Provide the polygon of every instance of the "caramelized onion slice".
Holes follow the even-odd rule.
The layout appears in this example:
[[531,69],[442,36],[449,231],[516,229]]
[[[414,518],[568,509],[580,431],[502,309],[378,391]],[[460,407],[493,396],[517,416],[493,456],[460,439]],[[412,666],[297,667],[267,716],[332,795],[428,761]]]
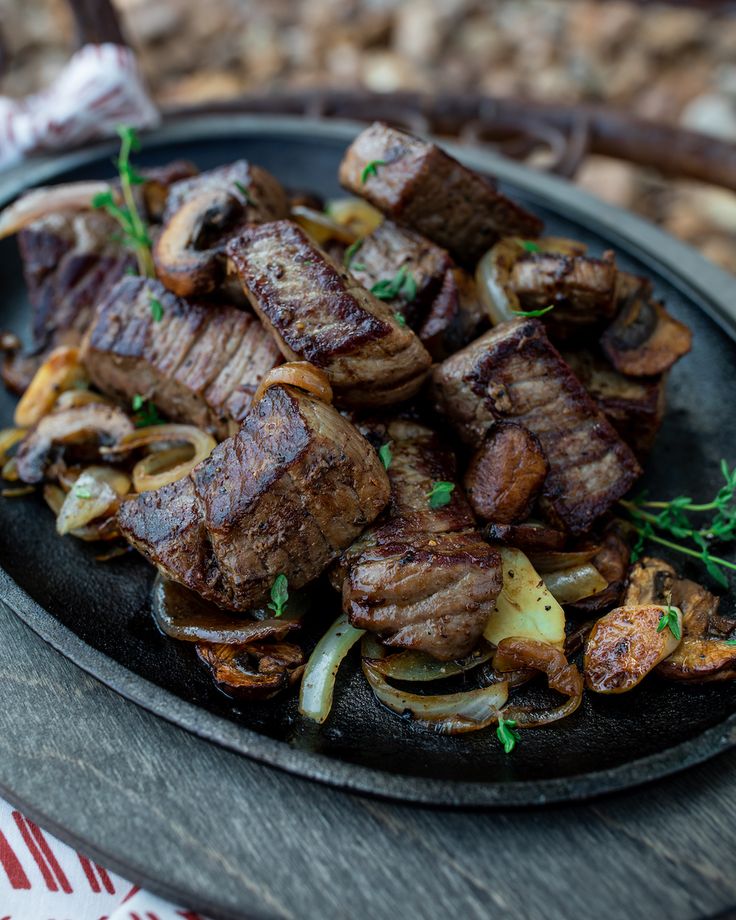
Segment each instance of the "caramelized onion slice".
[[[109,541],[119,538],[120,534],[114,514],[70,531],[71,535],[86,542],[103,541]],[[44,499],[55,515],[59,515],[67,494],[57,485],[48,483],[44,486],[43,493]]]
[[515,238],[507,238],[502,240],[482,256],[476,268],[475,278],[479,294],[493,325],[515,318],[513,311],[520,309],[518,298],[511,291],[509,285],[509,277],[515,261],[524,253],[521,241]]
[[578,566],[591,561],[601,548],[599,545],[591,545],[580,549],[569,551],[541,550],[529,550],[527,554],[531,563],[539,573],[556,572]]
[[95,196],[110,190],[109,183],[101,181],[82,181],[66,183],[58,186],[36,188],[27,192],[0,213],[0,239],[16,233],[33,222],[53,212],[70,209],[80,210],[88,210],[92,208],[92,201]]
[[304,717],[321,724],[326,720],[331,710],[336,677],[341,663],[350,649],[365,632],[348,624],[347,616],[343,613],[334,622],[317,644],[309,658],[302,680],[299,703],[299,711]]
[[368,659],[364,659],[362,665],[364,673],[377,699],[391,710],[403,716],[409,715],[421,725],[442,734],[457,734],[483,729],[496,722],[500,711],[508,699],[508,683],[502,682],[477,689],[455,693],[439,695],[418,695],[394,688]]
[[25,437],[27,433],[27,429],[14,427],[0,430],[0,464],[4,465],[8,460],[8,456],[11,449]]
[[81,384],[86,386],[88,379],[80,360],[80,349],[76,347],[62,346],[52,351],[35,374],[29,386],[16,406],[14,420],[18,427],[30,427],[35,425],[54,408],[60,392],[71,389]]
[[291,210],[291,217],[317,244],[322,245],[332,240],[348,244],[352,244],[358,238],[358,234],[348,226],[339,223],[330,216],[324,213],[302,205],[294,205]]
[[494,650],[485,644],[463,659],[447,661],[440,661],[425,653],[410,650],[395,654],[388,654],[386,648],[371,634],[366,634],[363,641],[362,654],[371,666],[385,677],[408,682],[423,682],[439,680],[469,672],[475,668],[490,661]]
[[135,491],[139,493],[156,490],[187,475],[198,464],[191,444],[178,447],[154,451],[141,460],[134,466],[132,474]]
[[331,219],[341,226],[346,227],[355,234],[357,238],[361,238],[373,232],[384,220],[383,214],[363,199],[357,198],[341,198],[329,201],[326,211]]
[[568,697],[562,704],[538,709],[516,706],[509,706],[504,709],[504,718],[514,720],[518,728],[532,728],[563,719],[575,712],[581,703],[583,694],[583,680],[576,666],[568,662],[563,652],[547,643],[522,638],[510,637],[500,642],[492,663],[498,671],[517,671],[521,669],[531,669],[546,674],[549,688]]
[[74,408],[91,404],[102,404],[113,405],[113,400],[99,393],[90,390],[73,388],[69,390],[62,391],[58,396],[55,402],[54,409],[59,410]]
[[[184,477],[196,466],[209,456],[216,445],[213,437],[195,426],[175,424],[164,424],[141,428],[127,434],[111,447],[102,449],[104,454],[113,455],[127,452],[145,446],[173,442],[184,442],[189,447],[189,455],[186,459],[182,450],[174,453],[170,450],[153,452],[135,465],[133,472],[133,483],[137,492],[154,490]],[[166,463],[175,463],[166,469]]]
[[269,371],[260,384],[253,399],[253,405],[257,404],[268,388],[278,385],[289,385],[308,392],[326,404],[331,404],[333,395],[329,380],[325,372],[309,362],[303,361],[283,363]]
[[596,594],[606,589],[608,585],[607,581],[590,562],[557,571],[543,573],[542,578],[547,588],[557,601],[561,604],[573,603],[579,600]]

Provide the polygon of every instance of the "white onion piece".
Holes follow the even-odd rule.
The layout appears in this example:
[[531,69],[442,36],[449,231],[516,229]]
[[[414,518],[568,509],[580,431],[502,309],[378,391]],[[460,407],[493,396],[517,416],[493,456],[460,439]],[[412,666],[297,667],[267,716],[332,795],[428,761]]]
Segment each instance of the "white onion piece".
[[0,213],[0,239],[15,233],[37,220],[57,211],[70,209],[83,210],[92,210],[92,201],[95,196],[110,190],[109,183],[101,181],[81,181],[48,187],[36,188],[24,194]]
[[16,407],[14,418],[17,427],[30,427],[35,425],[54,408],[60,393],[80,385],[86,385],[88,381],[87,374],[80,361],[80,349],[76,347],[61,346],[53,350],[36,372],[31,382]]
[[357,198],[341,198],[329,201],[326,210],[328,215],[338,224],[346,227],[356,234],[357,238],[361,238],[373,232],[384,220],[383,214],[363,199]]
[[356,241],[358,235],[351,229],[339,223],[326,214],[304,206],[298,205],[291,208],[291,217],[317,244],[321,245],[333,239],[349,245]]
[[379,671],[368,660],[363,659],[363,671],[377,699],[393,711],[403,716],[408,713],[421,725],[443,734],[456,734],[483,729],[496,722],[500,711],[508,699],[508,683],[500,682],[481,688],[462,692],[439,695],[419,695],[400,690],[390,685]]
[[74,388],[60,393],[55,402],[54,409],[64,410],[92,404],[103,404],[112,405],[114,401],[99,393],[85,389]]
[[518,298],[509,288],[507,281],[513,263],[523,251],[519,242],[513,238],[508,238],[499,242],[482,256],[476,268],[475,279],[480,297],[494,325],[515,318],[514,311],[520,309]]
[[553,572],[547,572],[541,573],[541,577],[549,591],[560,604],[574,603],[582,598],[596,594],[608,587],[608,582],[590,562]]
[[16,458],[12,457],[3,465],[1,475],[4,480],[12,482],[15,482],[19,480],[19,474],[18,474]]
[[320,724],[327,719],[332,706],[335,679],[341,663],[348,651],[365,632],[350,625],[345,614],[341,614],[316,645],[307,663],[302,680],[299,703],[299,710],[303,716]]
[[122,472],[103,467],[90,467],[80,474],[65,497],[57,516],[56,527],[58,534],[64,535],[87,525],[92,521],[112,513],[117,506],[119,497],[127,493],[130,483],[129,478]]
[[[70,531],[71,536],[89,542],[117,539],[120,535],[114,515],[109,515],[97,520],[93,523],[82,526]],[[65,491],[55,484],[47,483],[43,489],[43,496],[47,504],[54,514],[58,515],[64,504],[66,497]]]
[[385,677],[397,680],[411,682],[425,682],[444,679],[466,673],[491,659],[494,650],[489,646],[476,650],[464,659],[440,661],[425,653],[409,650],[392,654],[369,633],[363,640],[362,652],[364,659],[376,670]]
[[185,476],[196,466],[209,456],[216,445],[213,437],[195,426],[175,424],[163,424],[140,428],[124,436],[114,446],[100,449],[102,453],[111,456],[149,445],[174,444],[179,441],[189,446],[191,453],[189,458],[166,470],[157,472],[160,467],[160,452],[154,447],[151,455],[154,459],[145,458],[137,464],[133,472],[133,480],[136,491],[140,492],[160,488]]

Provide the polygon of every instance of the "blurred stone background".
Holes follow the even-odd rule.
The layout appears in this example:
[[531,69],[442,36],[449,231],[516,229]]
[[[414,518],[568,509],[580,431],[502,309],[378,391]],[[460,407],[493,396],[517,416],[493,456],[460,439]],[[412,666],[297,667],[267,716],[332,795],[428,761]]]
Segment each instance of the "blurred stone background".
[[[610,103],[646,117],[679,124],[736,141],[736,6],[718,13],[695,7],[592,0],[249,0],[116,0],[128,37],[137,49],[155,99],[163,106],[237,97],[239,93],[321,86],[377,90],[482,90],[494,95],[521,95],[549,101]],[[598,196],[641,213],[697,247],[710,259],[736,272],[736,194],[695,183],[663,181],[649,171],[599,157],[588,160],[577,181]],[[19,97],[48,83],[67,60],[72,44],[72,26],[64,0],[0,0],[0,25],[8,55],[0,92]]]

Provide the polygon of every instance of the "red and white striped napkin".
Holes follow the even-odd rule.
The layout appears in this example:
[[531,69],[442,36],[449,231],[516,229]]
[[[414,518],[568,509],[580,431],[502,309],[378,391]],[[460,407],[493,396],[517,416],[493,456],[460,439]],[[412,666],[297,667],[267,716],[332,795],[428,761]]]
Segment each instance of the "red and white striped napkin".
[[0,800],[0,920],[206,920],[200,915],[169,904],[157,897],[142,890],[51,836],[4,801]]
[[19,100],[0,96],[0,169],[8,168],[30,154],[50,153],[114,135],[117,126],[122,123],[138,128],[155,126],[161,118],[144,85],[134,53],[129,48],[113,44],[86,45],[74,55],[54,83],[43,91]]

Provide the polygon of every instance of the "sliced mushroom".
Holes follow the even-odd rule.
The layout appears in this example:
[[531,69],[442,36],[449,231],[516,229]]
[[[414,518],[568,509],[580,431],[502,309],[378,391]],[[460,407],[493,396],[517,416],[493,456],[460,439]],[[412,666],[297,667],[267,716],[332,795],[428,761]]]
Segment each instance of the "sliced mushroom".
[[54,412],[43,417],[21,444],[16,455],[17,472],[22,481],[33,484],[42,482],[52,458],[53,447],[79,446],[92,447],[94,456],[99,446],[114,444],[127,434],[133,431],[133,423],[120,408],[101,404],[90,404],[85,406]]
[[736,679],[736,646],[720,639],[706,639],[684,638],[679,647],[657,667],[657,672],[660,676],[674,680],[702,683]]
[[[642,606],[624,606],[616,608],[596,622],[585,645],[584,662],[585,681],[588,688],[598,693],[609,694],[626,692],[632,689],[661,662],[673,653],[679,644],[682,628],[682,612],[676,607],[649,604]],[[662,618],[669,610],[674,610],[677,618],[677,624],[674,630],[668,626],[660,629]]]
[[254,700],[267,700],[296,683],[302,676],[306,660],[302,649],[295,645],[287,643],[254,643],[242,646],[219,644],[197,643],[196,650],[199,658],[210,667],[214,678],[220,688],[230,695],[241,699]]
[[[153,254],[157,275],[166,286],[177,295],[185,297],[205,296],[217,291],[226,280],[227,260],[224,249],[227,241],[247,224],[275,220],[289,215],[289,204],[285,193],[276,179],[264,170],[242,160],[174,184],[169,193],[162,231],[155,243]],[[239,285],[227,285],[227,293],[243,298]]]
[[692,334],[689,328],[669,315],[662,304],[652,298],[650,281],[619,272],[619,312],[614,321],[602,335],[601,344],[606,355],[619,372],[636,377],[657,375],[667,370],[681,357],[691,350]]
[[30,384],[42,361],[42,357],[38,355],[27,356],[22,353],[22,344],[18,336],[10,332],[2,332],[0,336],[0,355],[2,355],[2,366],[0,370],[0,375],[5,386],[10,392],[20,396],[24,393]]
[[519,524],[505,524],[491,523],[485,529],[484,534],[489,542],[497,542],[529,552],[552,550],[560,550],[564,547],[566,540],[566,534],[545,524],[530,521]]
[[622,602],[623,606],[636,606],[652,604],[660,605],[671,602],[673,588],[677,575],[673,567],[663,560],[653,557],[644,557],[631,568]]
[[501,421],[494,425],[482,445],[472,458],[465,476],[464,483],[468,498],[476,515],[482,519],[503,524],[509,524],[527,517],[548,473],[549,465],[538,439],[522,425],[508,421]]

